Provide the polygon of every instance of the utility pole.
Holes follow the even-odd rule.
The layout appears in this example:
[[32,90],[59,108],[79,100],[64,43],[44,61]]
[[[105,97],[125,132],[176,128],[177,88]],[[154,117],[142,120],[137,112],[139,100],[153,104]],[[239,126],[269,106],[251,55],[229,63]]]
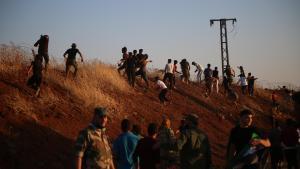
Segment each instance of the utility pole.
[[228,21],[232,21],[233,26],[235,21],[236,23],[236,18],[232,18],[230,19],[211,19],[210,21],[210,25],[211,27],[214,23],[215,22],[220,22],[220,34],[221,52],[222,69],[222,73],[223,77],[224,78],[226,66],[229,65],[230,65],[229,62],[228,45],[227,35],[227,31],[226,22]]

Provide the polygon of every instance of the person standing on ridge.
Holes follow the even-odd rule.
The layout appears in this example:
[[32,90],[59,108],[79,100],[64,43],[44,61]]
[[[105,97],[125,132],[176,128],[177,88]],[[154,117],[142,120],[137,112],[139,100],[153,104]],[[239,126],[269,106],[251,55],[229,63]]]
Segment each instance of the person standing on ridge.
[[181,79],[184,83],[189,84],[190,76],[190,67],[189,63],[186,59],[182,59],[182,61],[180,62],[182,73]]
[[240,77],[237,83],[238,84],[240,84],[242,93],[244,96],[246,94],[246,90],[248,85],[247,80],[247,79],[244,75],[240,75]]
[[178,61],[176,60],[174,60],[173,65],[173,88],[175,88],[176,80],[176,73],[179,74],[181,73],[177,70],[177,65]]
[[215,67],[215,68],[212,73],[213,73],[212,77],[213,75],[213,83],[212,87],[213,89],[215,85],[217,95],[219,91],[219,72],[217,67]]
[[[72,66],[73,66],[75,70],[74,73],[74,77],[76,77],[78,69],[78,65],[76,60],[76,56],[77,52],[79,54],[81,58],[81,62],[83,62],[83,58],[81,52],[76,48],[76,44],[74,43],[73,42],[70,49],[68,49],[63,55],[65,59],[66,57],[66,78],[68,78],[69,73],[71,65]],[[66,55],[68,55],[67,59],[66,56]]]
[[129,83],[133,88],[135,85],[135,80],[136,74],[135,76],[136,66],[136,59],[133,55],[132,52],[129,52],[129,56],[126,62],[126,71]]
[[163,82],[166,82],[166,78],[167,80],[168,78],[169,86],[170,91],[173,87],[173,73],[174,65],[172,64],[172,60],[170,59],[168,59],[168,62],[165,67],[164,73],[165,73],[164,75]]
[[45,71],[47,71],[49,61],[48,48],[49,40],[49,36],[47,35],[41,35],[39,41],[38,39],[34,45],[36,48],[38,45],[38,55],[44,58],[45,62]]
[[255,80],[259,79],[257,78],[255,78],[255,77],[250,74],[252,73],[248,73],[247,82],[248,80],[248,92],[250,96],[253,96],[254,94],[254,88]]
[[140,65],[139,69],[135,74],[136,76],[141,75],[142,78],[145,82],[147,87],[145,88],[147,89],[149,88],[149,84],[147,76],[147,69],[146,67],[148,63],[152,62],[152,60],[148,60],[148,56],[146,53],[142,59],[141,61],[140,59]]
[[206,87],[206,91],[205,95],[208,96],[211,94],[212,86],[212,78],[213,72],[211,68],[210,69],[211,65],[209,64],[207,64],[207,67],[204,71],[205,83]]
[[228,83],[230,87],[233,81],[233,77],[235,77],[235,73],[234,69],[231,68],[230,65],[226,65],[225,72],[228,82]]
[[196,67],[195,74],[197,71],[197,81],[200,85],[201,83],[201,77],[204,69],[203,68],[201,65],[193,61],[192,64],[193,65]]
[[126,68],[127,62],[129,56],[127,52],[127,47],[124,47],[121,49],[122,53],[122,59],[120,61],[118,65],[118,69],[117,69],[120,74],[120,71]]
[[39,96],[40,91],[40,87],[42,80],[42,73],[43,67],[42,63],[43,59],[41,55],[37,54],[37,56],[32,48],[32,53],[34,57],[34,60],[32,61],[27,73],[27,77],[29,77],[30,72],[32,71],[33,73],[31,77],[27,80],[27,85],[34,89],[36,92],[35,91],[35,96]]

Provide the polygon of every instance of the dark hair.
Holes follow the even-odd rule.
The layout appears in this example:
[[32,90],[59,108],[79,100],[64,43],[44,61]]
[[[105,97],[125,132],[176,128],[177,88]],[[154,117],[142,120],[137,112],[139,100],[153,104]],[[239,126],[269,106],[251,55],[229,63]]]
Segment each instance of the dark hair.
[[245,109],[240,112],[240,117],[247,115],[253,115],[252,111],[248,109]]
[[171,63],[172,59],[168,59],[168,63]]
[[207,67],[210,67],[211,65],[212,64],[207,64]]
[[122,48],[122,53],[123,53],[127,52],[127,48],[125,47]]
[[179,62],[176,60],[174,60],[174,64],[177,64]]
[[133,50],[133,53],[137,53],[137,50]]
[[121,123],[121,128],[123,132],[126,132],[130,130],[131,128],[131,124],[129,120],[127,119],[123,119]]
[[157,124],[155,123],[150,123],[148,126],[148,135],[152,136],[157,133]]

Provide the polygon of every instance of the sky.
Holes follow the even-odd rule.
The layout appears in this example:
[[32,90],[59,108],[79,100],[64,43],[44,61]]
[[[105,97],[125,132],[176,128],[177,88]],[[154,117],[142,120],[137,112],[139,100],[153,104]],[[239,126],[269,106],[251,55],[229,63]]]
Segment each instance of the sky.
[[[129,51],[142,48],[152,61],[148,68],[164,68],[168,58],[180,60],[186,58],[190,63],[194,61],[204,66],[209,63],[213,66],[221,67],[220,36],[219,23],[210,26],[209,19],[236,18],[237,22],[233,25],[227,22],[229,49],[229,59],[232,67],[243,66],[246,73],[250,72],[259,79],[262,85],[283,83],[300,86],[300,79],[298,74],[300,70],[300,0],[294,0],[84,0],[0,0],[0,44],[8,44],[12,42],[17,45],[31,47],[41,34],[49,34],[49,55],[62,61],[63,54],[70,46],[74,42],[83,54],[85,60],[97,59],[110,64],[116,64],[122,56],[121,49],[125,45]],[[192,65],[192,70],[196,69]]]

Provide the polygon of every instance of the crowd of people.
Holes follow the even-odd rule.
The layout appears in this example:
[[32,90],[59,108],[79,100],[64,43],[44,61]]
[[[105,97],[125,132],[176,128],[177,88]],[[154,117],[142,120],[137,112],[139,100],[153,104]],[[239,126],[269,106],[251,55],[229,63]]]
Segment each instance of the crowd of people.
[[184,116],[183,122],[176,132],[174,132],[171,126],[171,119],[167,117],[163,119],[160,126],[154,122],[150,122],[147,129],[148,135],[143,135],[133,131],[132,122],[128,119],[123,119],[121,123],[121,134],[110,144],[106,135],[107,121],[109,114],[105,108],[98,107],[94,109],[94,116],[89,126],[80,132],[75,145],[76,159],[75,161],[77,169],[88,168],[115,169],[169,169],[173,168],[190,169],[210,169],[212,164],[211,157],[211,151],[208,137],[203,131],[198,128],[198,116],[192,112]]
[[[97,107],[94,111],[94,116],[89,126],[80,132],[75,145],[76,153],[76,169],[86,168],[121,169],[210,169],[213,167],[212,158],[212,152],[208,136],[198,127],[199,119],[198,115],[194,113],[185,114],[178,128],[173,130],[170,118],[164,117],[160,125],[154,122],[149,122],[147,129],[147,135],[143,135],[141,131],[141,127],[137,125],[133,125],[129,119],[123,119],[121,123],[121,134],[110,143],[105,132],[107,128],[107,119],[109,114],[105,108]],[[245,109],[240,112],[239,123],[231,129],[228,140],[227,150],[224,156],[226,162],[225,169],[262,169],[266,168],[268,162],[269,152],[271,155],[271,169],[277,169],[282,168],[282,162],[286,160],[288,169],[298,169],[299,165],[299,147],[300,143],[299,130],[299,124],[289,118],[283,128],[276,124],[270,131],[263,130],[254,126],[254,114],[250,109]],[[294,99],[297,105],[295,108],[299,110],[300,104],[299,100],[300,92]]]
[[[124,119],[121,123],[121,128],[122,132],[111,144],[106,134],[107,123],[109,114],[105,108],[98,107],[94,109],[94,116],[89,126],[80,132],[75,144],[76,156],[76,168],[80,169],[84,168],[117,169],[207,169],[212,168],[211,150],[208,136],[202,130],[198,128],[198,118],[197,114],[189,113],[182,119],[181,124],[175,132],[171,126],[171,120],[168,118],[164,118],[160,126],[152,121],[148,125],[148,135],[141,134],[141,128],[137,125],[132,126],[132,122],[128,119]],[[290,119],[288,119],[284,128],[277,123],[270,132],[265,132],[253,126],[253,112],[249,110],[242,110],[240,113],[240,122],[231,130],[228,142],[226,158],[226,168],[243,169],[257,169],[261,168],[266,160],[267,153],[270,147],[272,163],[272,169],[280,168],[284,156],[286,160],[289,169],[298,169],[299,165],[299,116],[297,123]],[[176,77],[180,74],[180,79],[183,83],[190,84],[190,64],[185,58],[180,61],[181,73],[177,68],[178,60],[168,59],[164,71],[163,80],[159,76],[155,77],[155,85],[160,89],[159,98],[160,102],[165,104],[171,100],[166,97],[169,90],[176,89]],[[124,69],[130,85],[134,88],[136,76],[141,76],[145,83],[147,88],[149,88],[149,81],[147,75],[147,64],[152,61],[148,59],[148,55],[143,53],[143,49],[135,50],[132,52],[127,52],[127,48],[123,46],[122,51],[123,56],[118,66],[119,73]],[[27,85],[31,87],[36,91],[35,95],[39,95],[41,82],[42,82],[43,60],[45,60],[45,70],[46,72],[49,64],[48,46],[49,40],[49,35],[41,35],[40,39],[33,45],[39,48],[37,54],[32,50],[34,58],[28,70],[28,75],[33,72],[32,76],[27,80]],[[218,67],[211,68],[210,64],[205,68],[193,61],[191,65],[195,66],[196,80],[200,86],[204,80],[206,91],[205,95],[208,97],[213,92],[219,93],[220,80]],[[239,66],[240,73],[238,83],[241,87],[242,94],[254,95],[254,84],[257,79],[249,72],[247,78],[243,67]],[[76,60],[76,54],[79,54],[83,63],[83,57],[81,53],[77,48],[74,42],[70,48],[63,55],[66,59],[66,78],[68,78],[71,66],[75,68],[74,77],[76,76],[78,68]],[[228,64],[224,70],[225,74],[222,80],[225,95],[232,97],[235,101],[238,97],[232,86],[235,72]],[[295,92],[293,96],[295,103],[295,110],[300,112],[299,92]],[[272,95],[273,106],[278,106],[277,100],[274,92]]]

